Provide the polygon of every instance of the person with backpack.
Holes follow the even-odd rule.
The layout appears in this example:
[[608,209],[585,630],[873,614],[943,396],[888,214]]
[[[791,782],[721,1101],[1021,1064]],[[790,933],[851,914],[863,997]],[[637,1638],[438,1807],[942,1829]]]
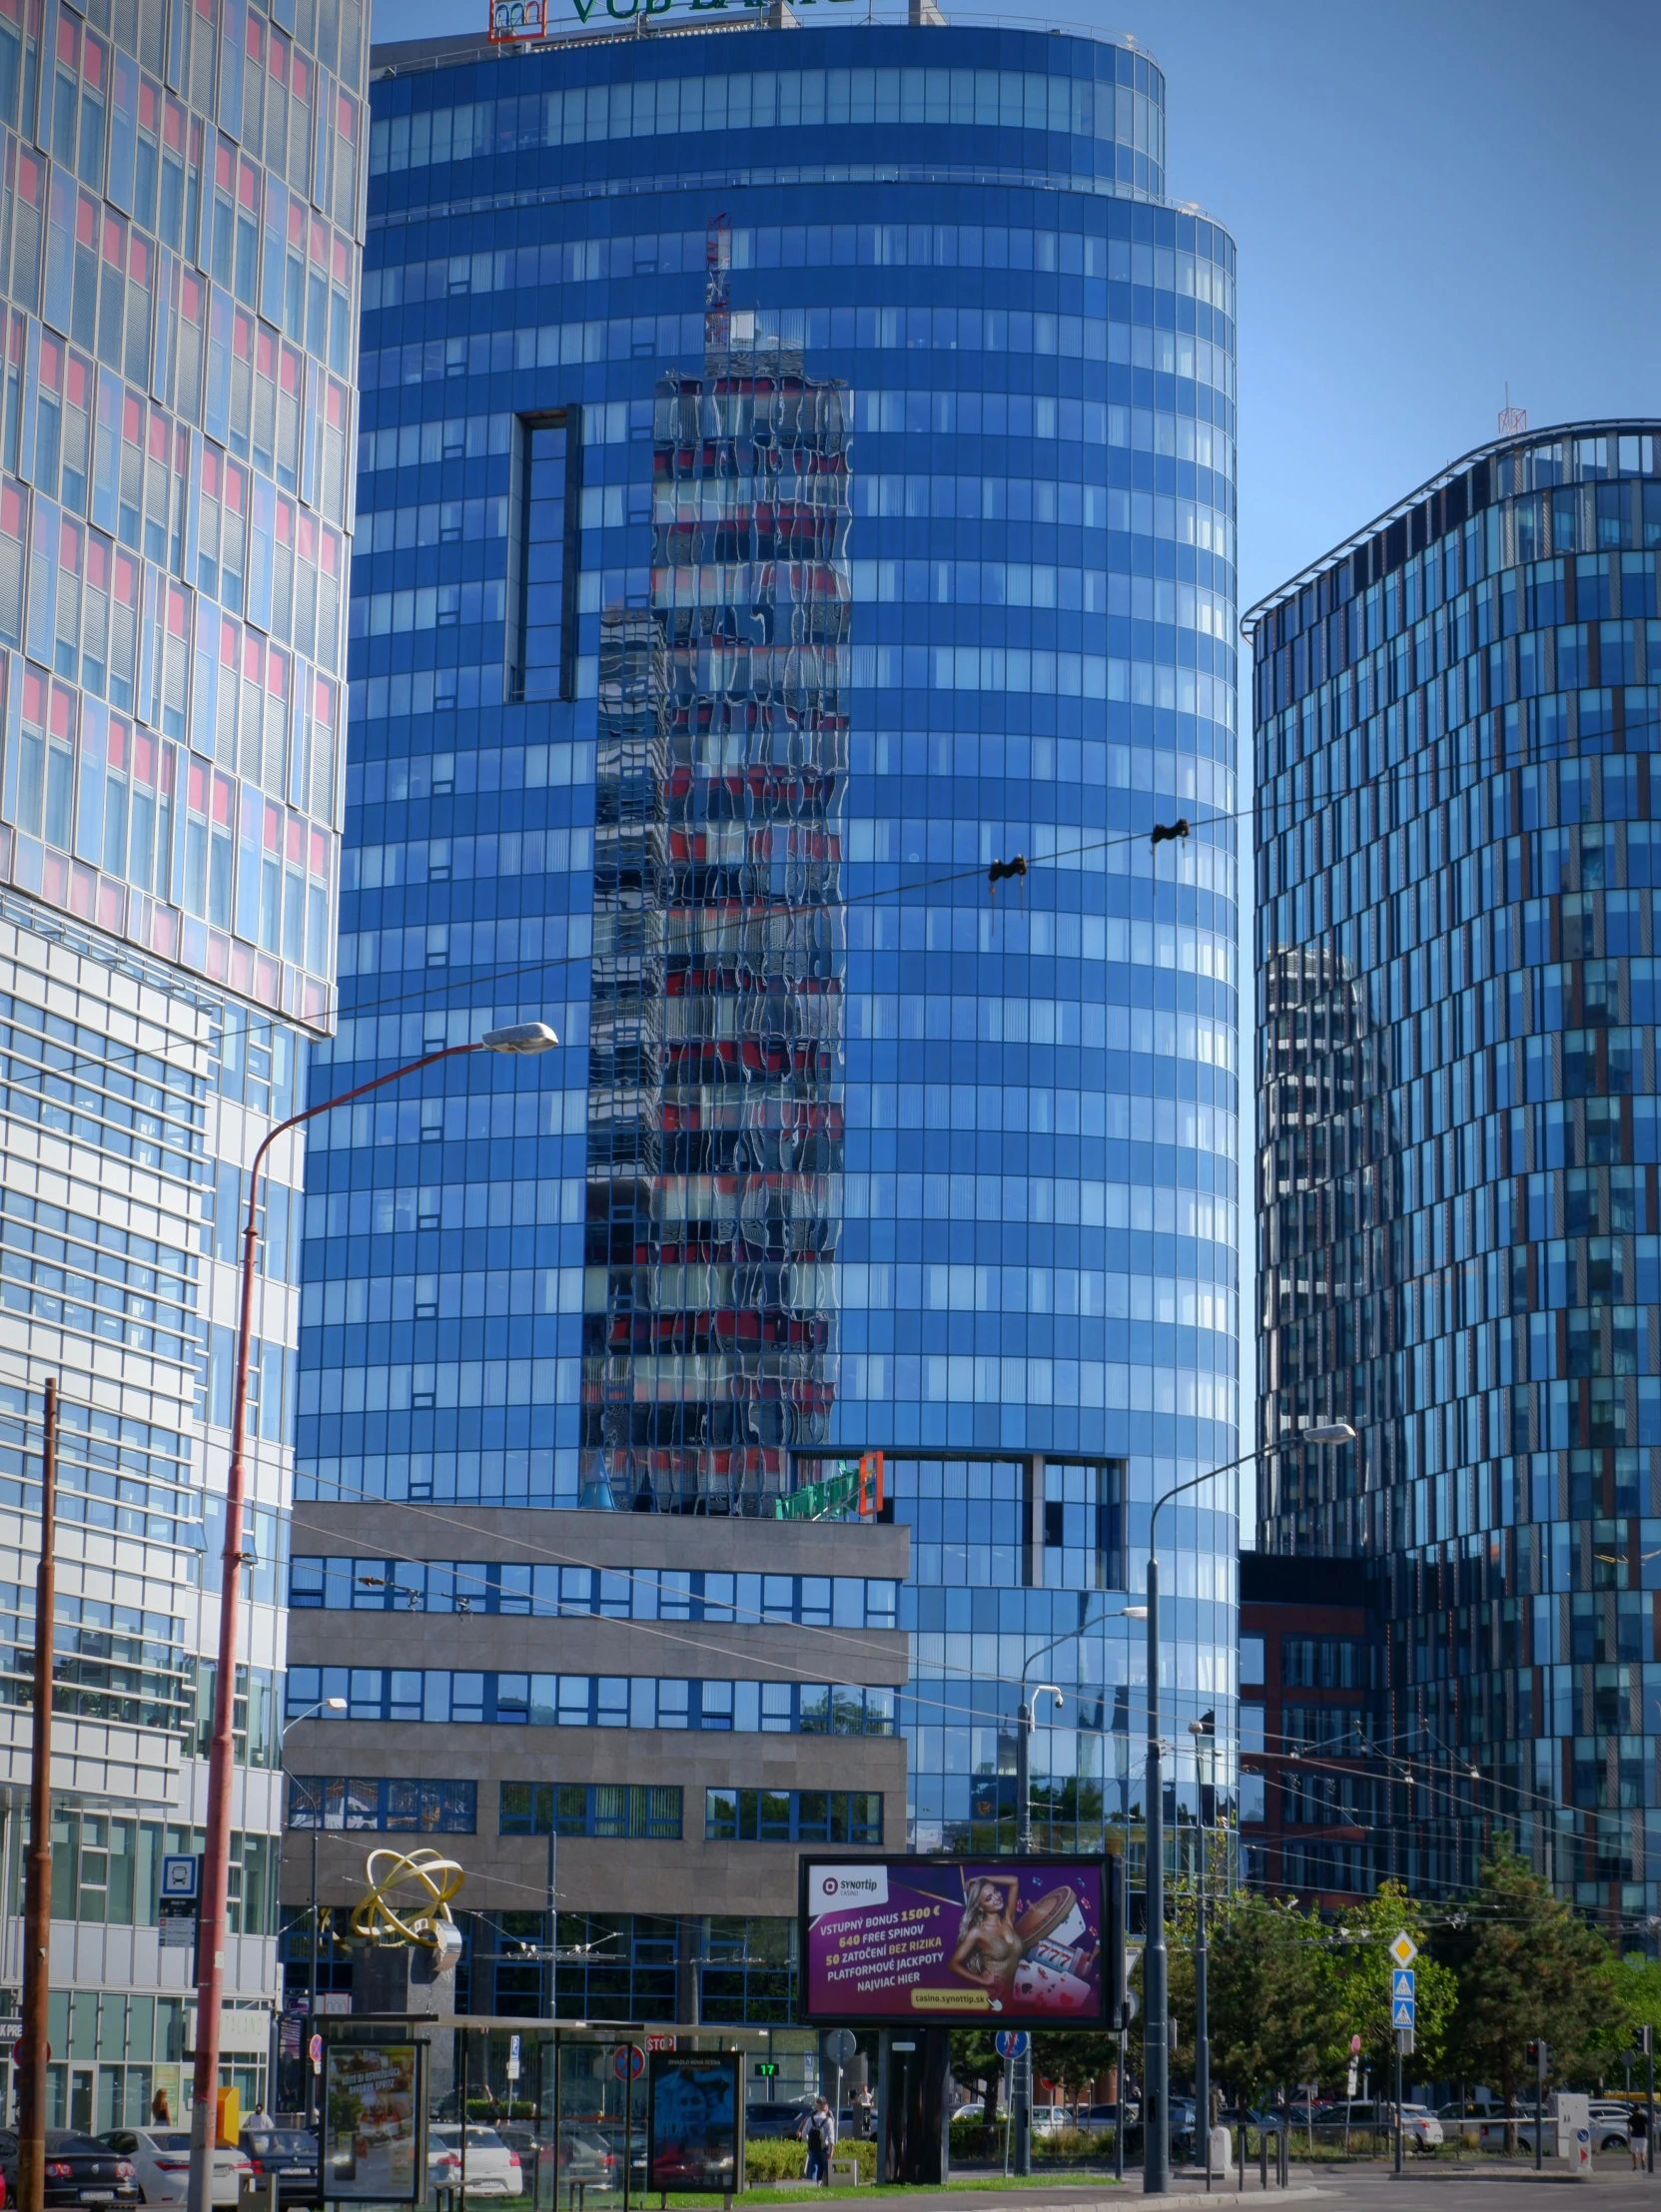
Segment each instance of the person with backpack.
[[828,2183],[831,2154],[835,2139],[835,2120],[824,2097],[820,2096],[809,2119],[806,2133],[807,2151],[807,2179],[811,2182]]

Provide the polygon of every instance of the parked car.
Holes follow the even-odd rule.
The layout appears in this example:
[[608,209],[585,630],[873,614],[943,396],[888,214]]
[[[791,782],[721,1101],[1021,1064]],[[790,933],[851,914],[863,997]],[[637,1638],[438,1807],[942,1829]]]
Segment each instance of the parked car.
[[[643,2119],[637,2119],[630,2130],[619,2120],[606,2118],[593,2123],[595,2132],[600,2136],[615,2159],[617,2175],[620,2183],[626,2147],[631,2191],[643,2188],[647,2169],[646,2129]],[[802,2124],[805,2132],[805,2113]]]
[[1592,2145],[1595,2152],[1624,2152],[1630,2147],[1631,2111],[1627,2105],[1613,2100],[1591,2099],[1589,2105]]
[[805,2130],[806,2122],[816,2103],[814,2097],[798,2096],[786,2099],[749,2101],[746,2106],[746,2134],[755,2138],[776,2138],[793,2136]]
[[[172,2128],[111,2130],[97,2140],[132,2163],[144,2203],[151,2205],[177,2205],[186,2201],[189,2168],[190,2136],[187,2130]],[[214,2153],[212,2201],[215,2206],[236,2206],[250,2165],[243,2151],[217,2148]],[[314,2181],[316,2153],[313,2149]]]
[[256,2187],[262,2191],[273,2174],[279,2182],[279,2203],[283,2212],[292,2207],[310,2207],[319,2204],[319,2137],[307,2127],[258,2127],[250,2125],[244,2128],[239,2139]]
[[[1631,2119],[1628,2106],[1600,2098],[1590,2102],[1589,2113],[1593,2150],[1602,2153],[1619,2153],[1629,2148]],[[1491,2105],[1480,2120],[1478,2142],[1483,2149],[1501,2150],[1505,2145],[1507,2125],[1514,2125],[1516,2148],[1531,2153],[1534,2143],[1534,2116],[1531,2106],[1518,2112],[1510,2124],[1500,2109]],[[1543,2133],[1545,2154],[1555,2156],[1557,2139],[1555,2117],[1548,2107],[1544,2117]]]
[[582,2182],[595,2187],[611,2188],[617,2186],[619,2175],[618,2161],[604,2139],[593,2126],[577,2122],[564,2122],[560,2127],[558,2153],[558,2176],[564,2182]]
[[[1401,2108],[1402,2138],[1407,2147],[1422,2153],[1442,2145],[1446,2138],[1440,2117],[1426,2105],[1403,2101]],[[1349,2108],[1350,2129],[1370,2129],[1393,2134],[1395,2115],[1393,2102],[1358,2102]]]
[[[134,2165],[128,2157],[88,2135],[72,2130],[47,2130],[45,2138],[44,2200],[47,2206],[136,2206],[143,2200]],[[16,2203],[18,2187],[18,2136],[12,2129],[0,2131],[0,2175],[8,2202]]]
[[[468,2123],[465,2135],[465,2193],[468,2198],[518,2197],[524,2192],[520,2160],[492,2127]],[[462,2185],[462,2139],[459,2124],[434,2125],[429,2131],[428,2169],[430,2186],[454,2190]],[[442,2178],[433,2170],[436,2164],[442,2164]]]

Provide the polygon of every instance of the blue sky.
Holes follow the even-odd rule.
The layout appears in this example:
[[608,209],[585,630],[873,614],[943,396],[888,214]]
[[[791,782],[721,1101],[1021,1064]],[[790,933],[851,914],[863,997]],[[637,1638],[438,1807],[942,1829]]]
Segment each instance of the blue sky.
[[[1572,9],[1538,0],[1278,0],[1278,5],[1052,0],[1041,10],[942,0],[953,21],[1062,23],[1132,33],[1162,61],[1169,83],[1169,189],[1227,223],[1240,247],[1241,532],[1243,608],[1461,452],[1492,436],[1506,381],[1534,424],[1618,411],[1661,413],[1661,293],[1655,248],[1655,85],[1661,69],[1661,9],[1654,0],[1586,0]],[[376,34],[389,38],[483,27],[485,0],[376,0]],[[899,0],[874,0],[879,21],[904,17]],[[816,18],[861,16],[820,5]]]
[[[1534,426],[1604,415],[1661,415],[1661,278],[1655,246],[1655,85],[1661,73],[1661,7],[1656,0],[1584,0],[1574,9],[1540,0],[1277,0],[1277,5],[1052,0],[1042,10],[942,0],[950,20],[1074,26],[1133,35],[1161,61],[1168,78],[1168,190],[1226,223],[1239,246],[1241,606],[1243,610],[1454,458],[1493,436],[1506,387]],[[483,27],[485,0],[376,0],[376,34],[399,38]],[[1249,1081],[1243,1085],[1242,1233],[1251,1245]],[[1242,1295],[1243,1411],[1254,1386],[1249,1263]],[[1243,829],[1242,978],[1250,973],[1248,829]],[[879,21],[903,20],[903,0],[869,0]],[[1249,1027],[1252,991],[1242,990],[1243,1024]]]

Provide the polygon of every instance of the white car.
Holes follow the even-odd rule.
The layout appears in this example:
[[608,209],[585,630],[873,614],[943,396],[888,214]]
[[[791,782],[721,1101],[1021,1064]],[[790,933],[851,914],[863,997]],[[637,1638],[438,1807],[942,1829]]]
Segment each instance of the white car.
[[[1427,2105],[1403,2102],[1401,2108],[1403,2142],[1408,2148],[1423,2152],[1442,2145],[1446,2139],[1441,2120]],[[1395,2109],[1393,2102],[1381,2101],[1376,2104],[1358,2102],[1334,2109],[1327,2119],[1342,2119],[1346,2114],[1351,2130],[1393,2131]]]
[[1588,2105],[1593,2151],[1605,2153],[1617,2153],[1628,2149],[1630,2144],[1631,2106],[1611,2100],[1592,2099]]
[[[517,2153],[506,2145],[492,2127],[469,2123],[465,2137],[465,2195],[470,2198],[518,2197],[523,2194],[522,2171]],[[430,2127],[428,2139],[429,2182],[434,2188],[453,2189],[461,2187],[462,2144],[460,2126],[452,2124]]]
[[1441,2121],[1427,2105],[1403,2102],[1400,2109],[1403,2140],[1420,2151],[1427,2151],[1444,2143],[1445,2137]]
[[[131,2161],[146,2205],[180,2205],[186,2201],[191,2139],[187,2130],[164,2128],[110,2131],[98,2140]],[[221,2148],[213,2153],[212,2204],[232,2208],[239,2203],[244,2176],[253,2175],[251,2163],[241,2151]]]

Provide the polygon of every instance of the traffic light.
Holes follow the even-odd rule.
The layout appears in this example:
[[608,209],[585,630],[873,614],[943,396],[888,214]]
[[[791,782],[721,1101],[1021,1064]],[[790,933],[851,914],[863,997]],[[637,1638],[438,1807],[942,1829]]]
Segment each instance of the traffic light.
[[1542,2039],[1528,2041],[1526,2048],[1528,2061],[1534,2068],[1539,2079],[1543,2080],[1549,2069],[1550,2052],[1548,2043]]

